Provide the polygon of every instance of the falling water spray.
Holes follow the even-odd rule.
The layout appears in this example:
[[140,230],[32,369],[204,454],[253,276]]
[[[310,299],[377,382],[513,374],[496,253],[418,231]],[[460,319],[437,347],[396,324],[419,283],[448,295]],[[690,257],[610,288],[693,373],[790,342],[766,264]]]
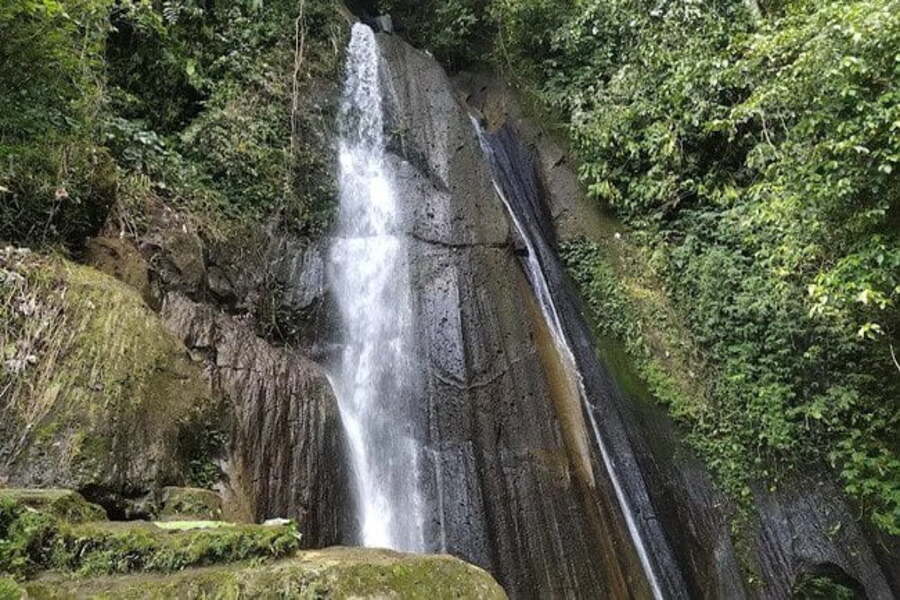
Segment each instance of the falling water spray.
[[413,315],[411,300],[407,240],[400,230],[398,203],[393,184],[395,176],[386,158],[383,108],[379,77],[379,50],[373,31],[363,24],[353,26],[339,118],[339,174],[340,204],[336,237],[332,242],[329,259],[329,281],[340,311],[343,346],[339,365],[333,377],[351,459],[359,532],[358,544],[408,551],[424,551],[424,512],[419,484],[421,452],[410,417],[417,394],[413,352]]

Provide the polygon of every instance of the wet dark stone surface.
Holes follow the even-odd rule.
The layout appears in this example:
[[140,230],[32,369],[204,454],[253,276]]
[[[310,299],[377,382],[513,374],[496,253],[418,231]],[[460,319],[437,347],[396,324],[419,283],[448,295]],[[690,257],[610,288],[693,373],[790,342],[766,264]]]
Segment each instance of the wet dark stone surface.
[[506,213],[497,196],[469,117],[442,70],[433,60],[394,37],[379,36],[383,52],[383,76],[393,157],[399,176],[397,185],[408,211],[403,220],[410,243],[421,361],[426,386],[418,417],[429,462],[423,485],[433,514],[430,529],[435,550],[445,550],[490,569],[513,597],[596,598],[600,589],[612,597],[647,597],[646,585],[614,504],[603,500],[611,496],[581,481],[569,461],[562,422],[549,399],[552,385],[535,340],[546,337],[545,326],[520,265]]
[[207,305],[196,303],[175,292],[167,296],[161,313],[169,329],[178,333],[189,350],[202,358],[214,390],[221,396],[230,415],[229,441],[224,468],[227,477],[224,490],[225,506],[233,518],[256,521],[272,518],[290,518],[298,521],[306,547],[322,547],[340,543],[350,526],[348,481],[339,414],[331,387],[322,369],[295,351],[272,346],[247,326]]

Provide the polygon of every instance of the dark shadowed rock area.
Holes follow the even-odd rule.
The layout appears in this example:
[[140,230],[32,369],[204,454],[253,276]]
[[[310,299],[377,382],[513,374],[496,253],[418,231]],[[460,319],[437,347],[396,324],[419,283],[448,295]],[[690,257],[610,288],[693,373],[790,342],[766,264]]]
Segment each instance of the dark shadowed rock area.
[[293,518],[301,525],[305,544],[318,547],[341,541],[343,514],[348,506],[339,418],[330,385],[320,368],[299,354],[272,346],[246,326],[206,305],[195,303],[177,293],[166,297],[162,315],[170,330],[177,332],[191,351],[202,357],[214,389],[222,396],[230,416],[227,452],[223,458],[225,505],[232,518],[255,521],[279,517]]

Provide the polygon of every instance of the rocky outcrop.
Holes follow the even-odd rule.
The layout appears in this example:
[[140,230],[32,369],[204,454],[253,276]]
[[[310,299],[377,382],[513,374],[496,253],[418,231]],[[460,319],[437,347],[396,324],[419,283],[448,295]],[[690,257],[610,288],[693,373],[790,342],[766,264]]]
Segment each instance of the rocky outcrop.
[[223,517],[223,507],[221,495],[211,490],[200,488],[174,487],[170,486],[162,489],[157,517],[162,520],[220,521]]
[[[424,484],[433,509],[431,537],[440,547],[492,570],[514,597],[595,597],[599,588],[612,598],[648,597],[652,594],[597,447],[584,458],[585,418],[560,379],[558,361],[519,262],[523,246],[515,240],[472,132],[467,111],[434,61],[391,36],[380,36],[393,156],[400,194],[408,207],[403,226],[410,239],[425,387],[419,420],[431,460]],[[834,487],[816,478],[816,492],[793,497],[761,491],[758,498],[759,522],[740,555],[729,531],[735,508],[714,488],[703,466],[680,443],[664,411],[623,393],[609,367],[600,360],[577,303],[560,272],[550,283],[563,300],[564,325],[574,346],[600,434],[612,448],[614,465],[666,597],[788,598],[803,574],[835,573],[872,598],[890,598],[894,570],[853,520],[847,502]],[[516,176],[532,196],[532,222],[551,248],[557,238],[608,235],[611,229],[587,203],[562,147],[524,118],[509,90],[478,77],[461,77],[456,86],[494,129],[508,128],[509,144],[524,144]]]
[[487,572],[448,556],[428,556],[406,555],[387,551],[340,548],[302,552],[292,558],[261,566],[228,566],[189,570],[174,575],[142,576],[79,580],[50,580],[26,584],[21,588],[33,597],[70,600],[103,597],[112,597],[125,599],[222,598],[241,597],[295,599],[318,598],[333,600],[379,600],[387,598],[410,600],[454,600],[462,598],[476,598],[484,600],[504,600],[507,596]]
[[55,489],[2,488],[0,492],[0,500],[16,504],[27,508],[33,511],[43,512],[70,523],[77,523],[106,520],[106,513],[100,506],[88,502],[79,494],[73,490]]
[[23,356],[22,363],[5,363],[0,401],[0,482],[21,487],[66,487],[78,490],[113,513],[140,512],[139,503],[151,491],[165,484],[183,482],[188,458],[183,452],[178,435],[211,405],[211,390],[181,344],[169,333],[135,290],[93,269],[55,258],[8,254],[0,258],[6,273],[17,274],[3,290],[4,298],[14,310],[2,332],[4,346]]
[[331,386],[321,368],[291,349],[274,347],[260,337],[246,324],[207,305],[194,302],[176,292],[166,297],[162,310],[163,319],[171,331],[177,332],[192,353],[203,360],[213,388],[224,401],[229,417],[227,448],[222,466],[226,476],[224,485],[226,516],[249,520],[262,520],[274,517],[290,517],[300,523],[305,543],[314,547],[337,543],[342,539],[348,502],[340,423]]
[[159,204],[139,247],[124,237],[100,237],[87,242],[84,266],[13,253],[2,263],[15,285],[8,300],[24,307],[21,317],[21,368],[10,385],[3,379],[0,484],[77,488],[120,518],[155,516],[165,511],[163,486],[194,484],[223,486],[225,514],[245,521],[287,516],[303,524],[305,544],[312,546],[335,544],[345,539],[344,517],[348,510],[339,423],[332,391],[322,369],[303,357],[329,329],[319,324],[325,303],[323,258],[318,245],[302,238],[256,226],[214,243],[203,238],[191,219]]
[[[190,598],[373,599],[394,598],[503,600],[507,596],[487,572],[452,557],[403,554],[382,550],[339,548],[317,551],[298,552],[301,537],[294,523],[287,521],[254,526],[219,521],[107,522],[102,510],[69,490],[0,490],[0,598]],[[188,516],[178,510],[196,513],[199,505],[204,511],[216,503],[211,491],[168,488],[165,501],[176,517]]]
[[555,403],[558,367],[545,325],[517,258],[517,247],[466,110],[458,100],[447,77],[433,59],[391,36],[378,36],[383,52],[384,86],[392,140],[389,146],[398,174],[396,185],[407,209],[404,228],[410,238],[421,363],[425,387],[417,416],[430,460],[423,485],[432,508],[429,536],[439,548],[481,565],[496,575],[512,597],[595,597],[600,589],[615,597],[644,597],[649,591],[614,504],[607,501],[612,492],[600,493],[590,475],[567,443],[580,414],[565,400]]
[[602,216],[595,204],[586,198],[575,170],[575,163],[566,148],[552,130],[538,120],[527,116],[520,103],[514,89],[494,74],[464,72],[453,76],[454,86],[467,105],[479,114],[488,130],[495,131],[507,126],[513,129],[517,138],[526,146],[533,156],[554,232],[562,240],[569,240],[584,236],[590,238],[600,235],[612,235],[613,224],[610,218]]

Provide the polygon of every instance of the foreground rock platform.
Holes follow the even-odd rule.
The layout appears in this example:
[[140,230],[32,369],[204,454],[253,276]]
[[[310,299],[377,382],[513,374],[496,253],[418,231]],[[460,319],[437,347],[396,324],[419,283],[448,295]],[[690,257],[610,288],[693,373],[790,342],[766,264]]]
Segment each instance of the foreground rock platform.
[[300,552],[290,558],[260,566],[245,562],[224,566],[187,570],[173,575],[142,575],[80,579],[51,576],[21,585],[22,597],[38,599],[85,599],[102,598],[133,599],[194,598],[215,599],[224,598],[335,599],[375,599],[434,600],[468,598],[503,600],[507,598],[503,590],[487,572],[453,557],[438,555],[413,555],[384,550],[336,547],[330,549]]

